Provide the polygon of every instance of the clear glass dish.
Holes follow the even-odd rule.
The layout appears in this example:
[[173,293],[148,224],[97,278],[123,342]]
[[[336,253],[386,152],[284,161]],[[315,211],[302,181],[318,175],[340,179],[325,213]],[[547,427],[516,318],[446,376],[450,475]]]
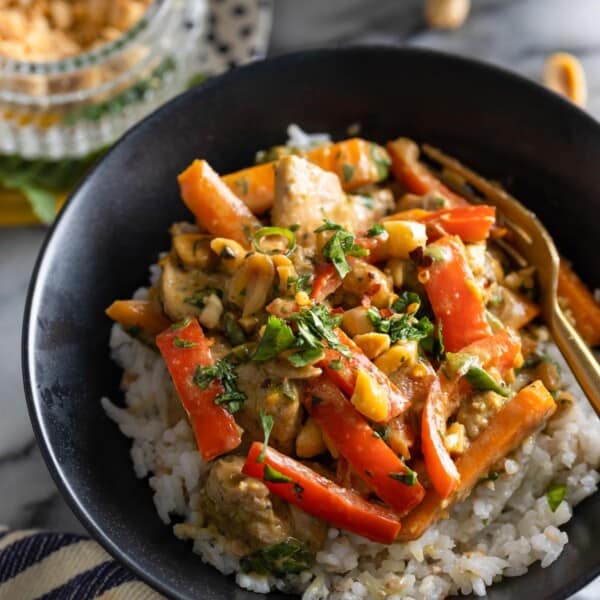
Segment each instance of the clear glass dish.
[[0,154],[19,156],[28,159],[58,159],[83,157],[111,143],[136,122],[172,97],[184,90],[195,73],[206,25],[207,0],[153,0],[144,16],[134,27],[112,42],[76,56],[59,61],[39,62],[17,61],[0,56]]

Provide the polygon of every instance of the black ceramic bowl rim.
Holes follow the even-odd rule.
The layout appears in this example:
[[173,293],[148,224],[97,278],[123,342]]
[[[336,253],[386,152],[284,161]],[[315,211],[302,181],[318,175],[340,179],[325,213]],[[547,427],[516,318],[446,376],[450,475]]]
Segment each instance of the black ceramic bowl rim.
[[[541,96],[545,95],[544,102],[559,104],[562,111],[577,111],[580,118],[587,120],[588,126],[597,130],[600,138],[600,124],[587,113],[537,84],[519,75],[498,66],[440,51],[427,49],[381,45],[371,45],[324,49],[318,49],[292,53],[252,63],[232,70],[214,78],[165,104],[128,131],[90,170],[72,193],[49,230],[39,253],[32,273],[25,305],[22,335],[22,367],[24,387],[29,414],[37,441],[48,468],[60,492],[73,512],[94,539],[100,543],[111,555],[132,570],[142,580],[169,597],[179,597],[167,583],[141,567],[134,556],[122,550],[102,529],[90,515],[85,503],[66,477],[54,453],[40,410],[41,399],[36,383],[31,340],[36,327],[36,315],[39,308],[38,283],[48,276],[45,258],[49,252],[65,215],[77,209],[86,198],[79,192],[94,175],[100,164],[139,130],[152,127],[153,120],[165,113],[175,112],[189,97],[203,94],[204,90],[219,86],[226,86],[229,81],[236,79],[241,71],[248,73],[266,68],[283,68],[304,57],[336,54],[342,59],[346,53],[363,52],[384,52],[401,53],[409,56],[438,58],[449,66],[463,66],[504,79],[507,85],[519,86],[526,92],[530,90]],[[600,574],[600,558],[595,568],[562,590],[571,595]]]

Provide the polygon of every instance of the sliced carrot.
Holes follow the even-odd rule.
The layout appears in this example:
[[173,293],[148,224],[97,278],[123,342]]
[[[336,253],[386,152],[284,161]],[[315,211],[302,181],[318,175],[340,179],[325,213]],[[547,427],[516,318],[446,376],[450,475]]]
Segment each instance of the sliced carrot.
[[[384,148],[374,143],[358,138],[353,138],[333,144],[321,146],[300,155],[323,169],[337,174],[344,189],[351,190],[387,179],[390,159]],[[251,167],[223,176],[223,181],[248,207],[255,214],[261,215],[272,207],[274,198],[275,182],[274,163],[270,162]]]
[[156,343],[164,359],[182,404],[188,415],[195,435],[198,446],[204,460],[210,460],[234,449],[241,443],[241,434],[234,418],[224,407],[214,401],[224,390],[220,382],[214,380],[205,390],[194,383],[194,377],[197,367],[211,366],[213,362],[209,344],[197,320],[190,319],[186,325],[171,327],[157,336]]
[[435,192],[446,199],[450,208],[461,206],[469,206],[468,201],[452,191],[429,170],[424,164],[419,161],[419,149],[416,143],[406,138],[399,138],[386,144],[386,148],[392,160],[391,170],[397,180],[410,192],[421,195],[431,192]]
[[480,479],[486,476],[495,463],[515,449],[556,411],[556,405],[552,397],[539,379],[520,391],[490,420],[488,427],[471,443],[467,451],[456,460],[456,468],[460,478],[460,482],[451,500],[441,498],[435,489],[428,490],[423,502],[403,519],[401,532],[398,538],[404,541],[418,538],[435,522],[446,515],[450,507],[464,499]]
[[410,512],[422,499],[425,492],[415,475],[383,440],[374,431],[335,385],[324,377],[306,381],[303,402],[305,407],[324,433],[329,437],[336,449],[350,464],[361,478],[380,498],[401,515]]
[[249,246],[249,238],[254,230],[260,228],[260,223],[248,208],[224,183],[218,175],[205,160],[195,160],[178,178],[182,197],[185,203],[194,215],[199,225],[212,234],[232,239],[247,247]]
[[[290,457],[258,442],[253,442],[242,471],[246,475],[262,480],[272,493],[308,513],[336,527],[347,530],[377,542],[388,544],[392,543],[400,530],[399,518],[393,511],[379,504],[369,503],[353,490],[340,486]],[[262,450],[266,453],[261,461]]]
[[223,176],[222,179],[227,186],[244,202],[251,212],[258,215],[262,214],[271,208],[273,204],[275,184],[275,178],[274,163],[270,162],[246,168],[236,172]]
[[558,283],[558,296],[565,299],[568,306],[575,321],[576,328],[588,345],[593,346],[600,345],[600,306],[596,301],[593,295],[579,277],[571,268],[563,258],[560,264]]
[[154,336],[168,328],[172,322],[166,317],[157,303],[149,300],[117,300],[110,305],[105,311],[108,317],[117,322],[127,331],[132,329],[137,328],[150,335]]

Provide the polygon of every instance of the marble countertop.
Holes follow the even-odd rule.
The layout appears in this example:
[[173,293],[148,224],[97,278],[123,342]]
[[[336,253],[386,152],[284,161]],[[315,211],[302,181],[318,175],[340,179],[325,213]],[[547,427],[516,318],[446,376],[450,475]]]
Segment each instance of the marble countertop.
[[[440,49],[498,64],[540,81],[545,56],[557,50],[569,51],[579,56],[586,71],[589,91],[588,111],[600,119],[600,39],[597,25],[600,21],[600,1],[591,0],[472,0],[472,11],[464,27],[457,31],[445,32],[427,30],[421,18],[421,0],[379,0],[375,3],[364,0],[276,0],[270,54],[313,47],[362,43],[403,44]],[[20,348],[22,313],[30,274],[45,234],[42,228],[0,230],[0,330],[3,334],[0,340],[0,415],[0,522],[13,527],[42,527],[57,530],[82,531],[82,527],[59,496],[36,446],[27,413],[21,379]],[[600,597],[600,580],[575,595],[576,600],[589,600]]]

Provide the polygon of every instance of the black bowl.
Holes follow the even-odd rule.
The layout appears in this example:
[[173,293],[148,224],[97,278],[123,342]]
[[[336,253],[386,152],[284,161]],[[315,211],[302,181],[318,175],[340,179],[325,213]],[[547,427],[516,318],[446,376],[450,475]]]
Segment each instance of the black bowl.
[[[438,145],[492,178],[500,180],[542,218],[560,247],[591,286],[600,286],[600,263],[593,248],[600,238],[600,126],[589,116],[542,88],[510,73],[463,59],[427,51],[389,48],[353,48],[306,52],[252,64],[215,79],[169,103],[127,134],[101,161],[74,193],[49,235],[36,265],[27,304],[23,340],[24,381],[31,417],[46,462],[66,500],[95,539],[155,588],[175,598],[212,600],[249,599],[256,595],[238,589],[234,581],[206,565],[158,519],[146,481],[136,480],[129,456],[129,442],[102,411],[100,396],[119,398],[119,369],[109,360],[108,343],[110,324],[102,311],[115,298],[127,297],[147,280],[147,268],[169,244],[167,228],[173,221],[190,217],[179,198],[176,176],[194,157],[206,157],[220,173],[251,164],[255,151],[283,141],[287,124],[297,122],[309,131],[330,131],[335,138],[344,137],[349,124],[360,122],[362,136],[382,141],[403,134]],[[490,598],[565,598],[600,572],[597,542],[600,537],[600,494],[583,502],[566,528],[571,541],[558,561],[546,570],[534,565],[526,576],[504,581],[491,589]]]

